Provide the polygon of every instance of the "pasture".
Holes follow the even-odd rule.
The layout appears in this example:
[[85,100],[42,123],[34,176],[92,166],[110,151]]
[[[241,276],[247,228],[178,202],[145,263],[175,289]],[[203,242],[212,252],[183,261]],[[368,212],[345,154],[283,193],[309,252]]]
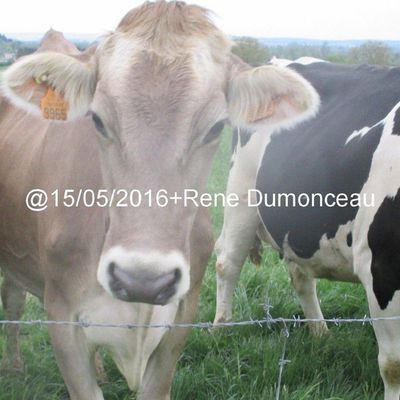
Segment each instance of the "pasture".
[[[214,333],[197,329],[192,331],[179,362],[173,385],[173,400],[275,400],[281,354],[283,345],[282,326],[276,325],[270,328],[257,326],[225,328]],[[340,326],[330,326],[330,334],[318,340],[311,337],[306,326],[296,327],[291,326],[285,359],[290,360],[284,367],[281,395],[281,399],[290,400],[326,399],[337,400],[381,399],[383,391],[376,360],[377,349],[371,325],[345,324]],[[246,262],[235,294],[234,317],[236,321],[261,318],[265,317],[264,304],[271,305],[270,312],[273,317],[290,317],[294,315],[302,315],[300,306],[291,287],[285,266],[274,251],[266,249],[261,267],[255,267]],[[46,328],[38,326],[22,326],[22,351],[25,361],[25,373],[20,375],[0,374],[0,400],[57,400],[67,398],[67,393],[55,362]],[[362,285],[357,285],[320,281],[318,288],[325,317],[363,317],[368,312]],[[209,188],[213,192],[224,192],[229,168],[230,150],[230,132],[227,128],[215,160]],[[102,385],[106,400],[126,400],[134,398],[105,350],[104,356],[108,378]],[[198,321],[213,321],[215,306],[215,257],[209,263],[203,286]],[[24,316],[25,320],[46,319],[41,304],[34,298],[30,296]],[[219,234],[222,225],[223,209],[212,209],[215,237]],[[4,333],[0,333],[0,350],[4,345]],[[5,318],[0,308],[0,319]]]

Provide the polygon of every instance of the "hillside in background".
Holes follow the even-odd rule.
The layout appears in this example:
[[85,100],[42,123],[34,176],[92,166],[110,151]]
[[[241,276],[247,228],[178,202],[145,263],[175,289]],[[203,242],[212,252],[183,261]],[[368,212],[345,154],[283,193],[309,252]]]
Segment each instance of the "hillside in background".
[[[34,52],[37,48],[44,34],[32,33],[0,34],[0,66],[8,65],[21,56]],[[99,35],[91,35],[65,34],[66,38],[75,44],[80,49],[84,49],[98,38]]]
[[[334,62],[343,63],[359,64],[364,63],[400,66],[400,41],[329,40],[310,39],[300,38],[232,37],[236,44],[234,51],[247,62],[253,65],[261,65],[266,63],[273,57],[284,58],[292,60],[305,56],[314,57]],[[0,66],[9,64],[19,57],[32,52],[36,49],[43,35],[39,33],[7,33],[0,36]],[[84,49],[99,38],[101,34],[79,34],[65,33],[65,37],[72,42],[80,49]]]
[[0,34],[0,66],[6,66],[10,64],[14,61],[19,57],[28,54],[32,53],[37,47],[39,42],[35,42],[21,41],[11,38],[4,34]]
[[0,65],[3,64],[7,64],[11,63],[15,59],[17,52],[18,47],[20,43],[16,41],[6,37],[5,35],[0,34]]

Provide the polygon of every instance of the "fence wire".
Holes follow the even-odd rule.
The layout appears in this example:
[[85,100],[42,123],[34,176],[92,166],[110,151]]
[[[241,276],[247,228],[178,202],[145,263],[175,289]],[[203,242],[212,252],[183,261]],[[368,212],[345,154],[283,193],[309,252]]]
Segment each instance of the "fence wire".
[[294,316],[290,318],[276,317],[267,317],[263,319],[254,319],[239,321],[215,323],[209,322],[187,323],[143,324],[129,323],[123,324],[101,323],[95,323],[83,320],[77,321],[47,320],[0,320],[0,325],[36,325],[40,326],[59,325],[74,326],[84,328],[110,328],[133,329],[176,329],[183,328],[212,329],[258,325],[261,327],[275,325],[279,324],[296,327],[308,323],[313,323],[324,322],[328,324],[339,325],[346,323],[353,323],[370,324],[381,321],[400,321],[400,316],[378,317],[370,317],[366,315],[364,317],[354,318],[302,318],[299,316]]
[[236,327],[251,326],[255,326],[271,328],[274,325],[282,325],[282,329],[281,334],[283,338],[282,351],[279,361],[279,369],[277,381],[275,400],[280,400],[282,387],[284,368],[291,361],[286,359],[287,345],[290,334],[289,327],[296,327],[308,323],[323,323],[332,324],[338,326],[347,323],[351,323],[372,324],[373,322],[394,321],[400,321],[400,316],[380,317],[371,317],[366,315],[359,318],[320,318],[316,319],[308,318],[302,318],[299,316],[293,316],[290,318],[276,317],[272,317],[270,313],[270,306],[265,305],[266,317],[262,319],[253,319],[241,321],[237,321],[216,323],[209,322],[187,323],[159,324],[139,324],[131,323],[125,324],[95,323],[88,321],[67,321],[45,320],[0,320],[0,326],[13,325],[35,325],[41,327],[52,325],[56,325],[73,326],[83,328],[103,328],[136,329],[185,329],[190,328],[210,330],[214,329]]

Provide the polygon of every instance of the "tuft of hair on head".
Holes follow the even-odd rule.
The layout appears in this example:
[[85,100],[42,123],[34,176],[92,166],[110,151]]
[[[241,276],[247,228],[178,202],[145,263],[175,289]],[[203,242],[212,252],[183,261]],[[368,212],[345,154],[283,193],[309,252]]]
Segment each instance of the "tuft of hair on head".
[[118,26],[116,32],[119,33],[132,35],[139,39],[146,44],[146,48],[149,48],[158,53],[178,52],[186,50],[197,39],[205,41],[209,44],[214,58],[218,61],[225,61],[225,57],[229,52],[232,46],[231,40],[215,26],[211,19],[211,12],[205,8],[195,5],[189,5],[182,1],[171,1],[160,0],[156,1],[148,1],[127,13]]

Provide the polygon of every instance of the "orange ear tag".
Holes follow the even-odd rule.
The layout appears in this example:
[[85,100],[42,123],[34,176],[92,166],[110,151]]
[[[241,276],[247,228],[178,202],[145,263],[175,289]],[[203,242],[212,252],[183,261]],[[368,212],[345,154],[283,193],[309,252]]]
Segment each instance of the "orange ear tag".
[[54,120],[66,120],[68,113],[68,103],[59,95],[51,88],[49,87],[47,92],[41,100],[41,108],[42,114],[45,119]]

